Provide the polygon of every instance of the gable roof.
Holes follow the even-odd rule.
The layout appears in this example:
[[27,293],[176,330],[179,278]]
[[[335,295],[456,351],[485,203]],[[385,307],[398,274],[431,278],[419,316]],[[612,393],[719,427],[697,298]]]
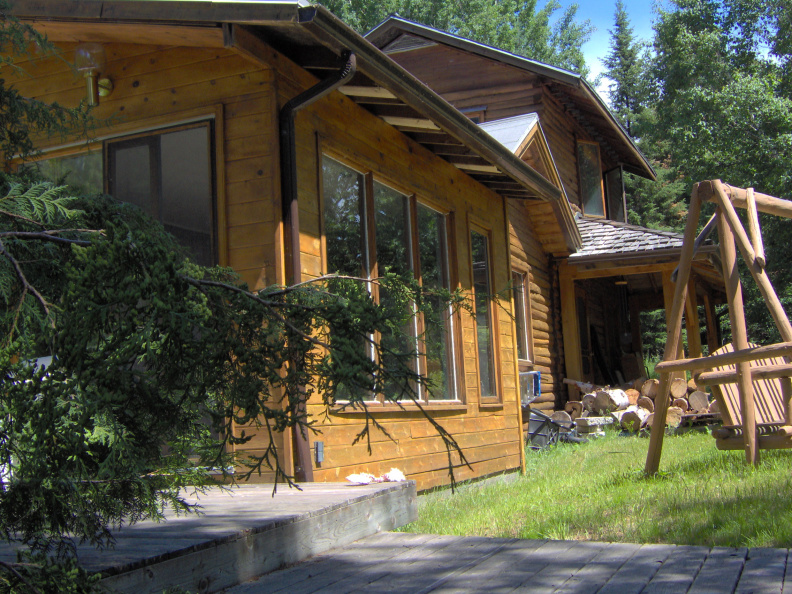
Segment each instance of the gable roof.
[[400,17],[392,15],[366,34],[366,38],[385,52],[406,51],[422,46],[420,41],[444,44],[540,76],[551,88],[551,92],[598,142],[604,150],[611,152],[616,161],[621,163],[626,171],[653,180],[657,177],[651,165],[616,119],[600,96],[582,76],[568,70],[548,65],[498,48],[449,33]]
[[260,55],[273,48],[316,77],[315,82],[342,66],[339,57],[348,49],[357,58],[357,73],[350,83],[340,90],[352,100],[427,148],[439,144],[453,149],[439,156],[503,197],[540,200],[551,204],[566,244],[573,252],[580,244],[580,237],[569,205],[558,188],[479,128],[475,124],[323,7],[301,1],[251,2],[233,0],[218,2],[203,0],[188,2],[169,0],[154,2],[142,0],[114,1],[82,0],[15,0],[13,14],[45,32],[52,41],[123,41],[134,43],[228,47],[254,59],[264,60]]

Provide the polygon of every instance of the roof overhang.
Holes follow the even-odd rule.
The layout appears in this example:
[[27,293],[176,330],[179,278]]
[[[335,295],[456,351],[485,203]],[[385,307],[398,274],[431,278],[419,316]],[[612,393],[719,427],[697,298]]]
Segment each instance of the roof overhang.
[[[323,7],[302,2],[184,1],[167,1],[33,0],[17,0],[13,7],[14,15],[44,31],[52,41],[116,41],[132,43],[153,43],[156,36],[166,45],[217,46],[221,41],[227,47],[234,47],[237,29],[252,34],[319,78],[340,66],[340,56],[346,49],[356,54],[358,73],[348,85],[339,89],[357,103],[503,197],[545,201],[552,204],[570,251],[578,249],[582,242],[569,205],[558,188],[480,129],[475,124]],[[140,24],[146,25],[146,36],[140,37]]]
[[612,149],[616,159],[626,171],[653,180],[657,177],[650,163],[641,152],[598,94],[582,76],[562,68],[555,67],[485,44],[461,37],[397,16],[390,16],[366,34],[366,38],[380,48],[386,48],[405,34],[411,34],[485,57],[513,67],[533,73],[545,79],[556,90],[558,98],[573,115],[579,115],[579,120],[601,144]]

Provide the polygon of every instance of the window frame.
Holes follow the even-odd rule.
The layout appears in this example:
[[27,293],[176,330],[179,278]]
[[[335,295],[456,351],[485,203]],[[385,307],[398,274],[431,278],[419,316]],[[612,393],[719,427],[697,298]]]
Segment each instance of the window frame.
[[[325,212],[324,158],[328,158],[361,175],[363,179],[360,220],[364,227],[362,234],[366,253],[362,256],[366,263],[364,275],[368,279],[376,278],[379,272],[379,263],[377,258],[374,184],[379,184],[405,197],[408,216],[409,267],[418,283],[423,285],[423,273],[420,266],[419,235],[417,231],[418,207],[423,206],[444,217],[446,242],[445,249],[448,285],[450,290],[457,286],[454,223],[454,212],[450,209],[440,207],[435,201],[419,196],[413,191],[370,169],[344,154],[320,143],[317,162],[318,178],[321,258],[321,274],[329,274]],[[446,399],[430,399],[427,394],[419,394],[418,401],[422,408],[452,408],[465,407],[462,379],[458,367],[460,359],[460,335],[461,322],[458,311],[449,314],[447,358],[451,373],[448,379],[448,387],[453,389],[454,397]],[[383,410],[401,410],[406,407],[415,406],[411,400],[387,400],[383,394],[375,394],[372,399],[365,401],[367,407],[375,406]],[[425,345],[418,339],[415,360],[419,370],[427,370]],[[413,330],[419,337],[425,330],[424,317],[420,314],[413,324]],[[370,282],[370,292],[373,298],[379,299],[379,288]],[[337,409],[333,412],[353,413],[362,411]],[[343,407],[345,401],[339,401],[339,406]]]
[[[493,235],[491,229],[469,216],[468,229],[468,244],[471,292],[473,296],[472,305],[472,315],[476,362],[477,388],[480,406],[494,405],[498,406],[502,405],[502,392],[500,346],[498,310],[498,305],[496,297],[492,291],[495,286],[492,247],[493,243],[492,239]],[[475,278],[473,256],[473,243],[472,236],[474,232],[486,238],[488,273],[487,278],[490,292],[488,296],[489,306],[489,321],[492,344],[492,356],[489,363],[492,367],[491,378],[491,386],[492,394],[483,394],[482,386],[478,324],[475,289]]]
[[[211,205],[210,214],[212,219],[211,236],[212,265],[228,266],[226,217],[225,215],[224,168],[220,166],[225,162],[223,148],[223,105],[217,105],[213,111],[202,110],[191,110],[170,121],[161,117],[140,120],[128,125],[116,125],[114,133],[98,136],[89,142],[76,142],[45,147],[29,163],[69,157],[92,152],[100,152],[102,164],[102,185],[104,193],[108,193],[109,186],[108,157],[108,144],[185,129],[208,126],[209,156],[208,170],[210,178]],[[20,160],[14,160],[11,165],[20,166],[26,164]]]
[[[581,209],[586,216],[602,218],[607,218],[607,205],[603,181],[602,162],[599,143],[592,141],[578,139],[576,142],[576,156],[578,179],[578,188],[580,199],[580,205]],[[587,145],[595,147],[596,151],[598,179],[598,183],[602,214],[596,213],[586,212],[586,194],[584,191],[584,177],[582,174],[581,145]]]
[[[533,336],[533,325],[530,288],[530,272],[521,270],[514,267],[511,271],[511,276],[514,300],[515,328],[515,335],[518,346],[517,352],[518,354],[517,360],[521,371],[525,371],[534,366],[535,362],[535,354]],[[517,322],[518,308],[523,310],[523,319],[524,321],[523,336],[520,336],[520,327]],[[527,358],[519,358],[519,341],[524,340],[523,345],[527,353]],[[521,309],[518,301],[518,290],[522,297],[522,308]]]
[[[605,192],[605,197],[607,205],[607,215],[608,219],[620,222],[628,222],[625,187],[624,180],[624,171],[622,165],[618,165],[603,173],[603,185]],[[619,180],[620,192],[618,196],[611,197],[610,189],[611,185],[608,181],[608,177],[618,171],[619,173]],[[612,204],[617,201],[621,207],[623,218],[616,218],[613,211]]]

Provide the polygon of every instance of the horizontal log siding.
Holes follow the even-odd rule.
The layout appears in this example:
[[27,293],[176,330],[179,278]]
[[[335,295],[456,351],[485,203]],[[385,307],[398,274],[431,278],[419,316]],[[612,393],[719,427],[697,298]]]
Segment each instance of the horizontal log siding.
[[[103,74],[113,79],[114,89],[92,112],[99,121],[112,117],[111,125],[94,131],[96,137],[141,132],[201,115],[212,116],[221,108],[224,119],[216,124],[224,136],[217,140],[223,143],[217,155],[224,155],[224,162],[216,163],[219,180],[225,183],[218,193],[218,220],[227,222],[219,237],[227,240],[218,248],[220,262],[232,266],[250,286],[257,289],[282,281],[279,270],[280,250],[277,228],[280,217],[280,192],[277,183],[277,117],[272,70],[252,63],[227,50],[124,44],[105,44],[109,64]],[[46,59],[20,62],[26,73],[13,79],[13,83],[22,95],[75,107],[85,97],[85,79],[74,75],[62,59]],[[261,453],[268,444],[257,436],[247,447],[252,453]],[[66,63],[73,60],[74,44],[60,44]],[[62,138],[40,142],[41,148],[63,144]],[[283,435],[276,436],[278,450],[283,453]],[[260,479],[271,480],[272,475],[265,473]]]
[[[470,290],[471,280],[468,217],[488,227],[492,233],[492,261],[496,290],[509,286],[508,245],[505,236],[504,206],[501,198],[412,141],[337,91],[297,114],[298,190],[300,204],[302,279],[321,275],[323,262],[319,195],[319,146],[364,170],[372,172],[376,179],[417,195],[437,207],[453,212],[457,274],[462,288]],[[318,420],[321,433],[310,438],[324,443],[324,461],[318,465],[314,462],[314,476],[316,481],[336,481],[354,472],[369,472],[378,476],[396,466],[417,482],[420,490],[449,483],[446,449],[430,423],[416,410],[374,412],[393,440],[372,427],[370,454],[367,441],[350,445],[366,426],[363,414],[331,412],[327,417],[320,397],[316,396],[309,402],[309,412]],[[473,469],[457,468],[457,479],[471,478],[520,467],[520,444],[518,427],[518,408],[514,372],[512,331],[508,312],[500,311],[499,316],[500,349],[499,353],[502,406],[479,407],[476,351],[474,345],[475,328],[472,316],[462,315],[462,360],[459,370],[459,392],[466,405],[434,405],[432,415],[457,439]],[[279,104],[283,103],[306,86],[285,72],[276,80]]]
[[529,273],[530,304],[532,317],[532,327],[534,352],[533,369],[541,372],[541,384],[542,394],[531,406],[544,410],[553,410],[558,379],[553,376],[553,362],[554,352],[551,311],[551,278],[548,263],[548,258],[542,246],[536,238],[533,222],[527,205],[523,201],[509,200],[510,246],[513,269]]

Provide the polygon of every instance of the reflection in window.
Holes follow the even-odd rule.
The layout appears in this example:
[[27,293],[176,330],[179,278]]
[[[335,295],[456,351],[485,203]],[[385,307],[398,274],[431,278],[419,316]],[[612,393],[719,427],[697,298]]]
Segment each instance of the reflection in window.
[[134,204],[161,223],[187,250],[196,262],[203,265],[211,265],[215,262],[213,206],[213,187],[212,183],[210,127],[208,123],[179,130],[168,131],[130,139],[115,140],[107,142],[109,193],[118,200]]
[[324,157],[323,167],[324,228],[326,237],[327,261],[327,272],[355,276],[366,276],[368,265],[365,256],[365,231],[361,224],[363,209],[363,192],[364,180],[363,175],[331,159]]
[[517,342],[518,360],[527,361],[531,361],[530,334],[531,331],[529,310],[530,304],[529,296],[526,289],[526,275],[518,272],[512,272],[512,284],[514,292],[515,322]]
[[[454,335],[452,311],[438,297],[431,301],[433,320],[424,327],[424,367],[422,371],[429,381],[429,399],[456,399],[456,367],[454,363],[454,351],[451,337]],[[420,267],[420,276],[423,288],[430,290],[450,288],[447,228],[447,216],[437,212],[419,203],[417,209],[417,220]]]
[[578,162],[580,182],[580,193],[583,212],[588,215],[605,216],[602,188],[602,177],[599,150],[597,143],[583,142],[578,142]]
[[[371,278],[390,272],[407,279],[415,278],[428,290],[450,288],[447,243],[448,217],[416,202],[415,199],[377,181],[372,182],[373,195],[366,196],[366,176],[328,157],[324,156],[322,165],[327,271]],[[453,319],[440,298],[436,297],[432,305],[432,321],[416,315],[409,327],[378,337],[384,358],[396,357],[395,353],[412,353],[414,369],[428,379],[428,386],[415,386],[420,399],[455,399],[457,395],[452,339]],[[372,294],[382,305],[388,305],[391,298],[383,287],[372,286]],[[397,388],[385,386],[384,398],[393,399],[398,396]],[[366,215],[367,204],[373,211],[373,217]],[[370,230],[366,223],[374,225]]]
[[606,191],[608,204],[608,217],[612,220],[626,222],[625,196],[622,171],[622,167],[617,167],[607,172],[604,177]]
[[50,158],[33,163],[35,167],[43,178],[60,185],[68,185],[77,192],[85,195],[98,194],[104,192],[103,178],[102,151],[91,151],[74,155]]
[[494,343],[490,275],[490,268],[488,238],[484,235],[475,231],[471,231],[471,245],[473,272],[473,286],[478,348],[478,357],[481,397],[496,397]]

